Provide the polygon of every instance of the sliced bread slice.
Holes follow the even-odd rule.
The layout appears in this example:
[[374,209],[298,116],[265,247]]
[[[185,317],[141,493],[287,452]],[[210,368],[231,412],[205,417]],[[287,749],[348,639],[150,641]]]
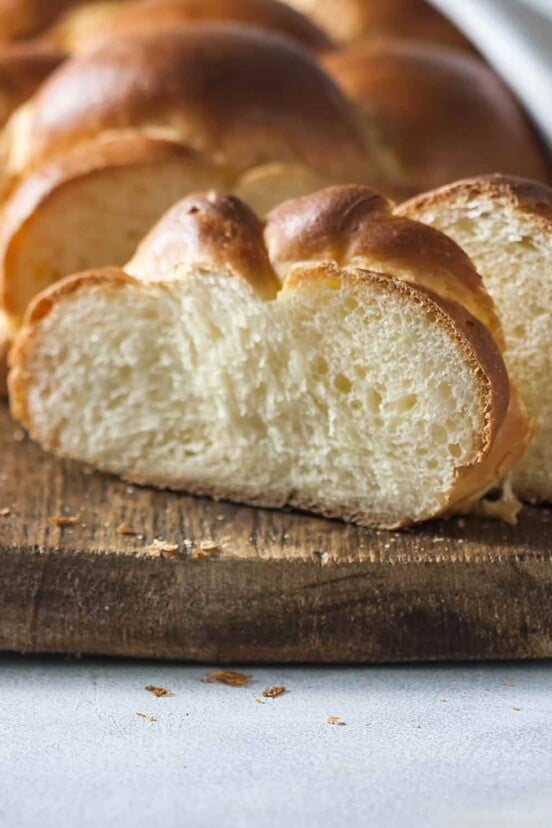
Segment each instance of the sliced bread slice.
[[398,211],[401,215],[417,219],[443,231],[458,242],[473,260],[496,304],[503,326],[506,342],[505,361],[529,413],[537,422],[536,435],[525,457],[513,474],[514,489],[519,496],[530,501],[552,501],[552,188],[519,178],[495,175],[456,182],[448,186],[419,196],[403,204]]
[[[308,254],[297,250],[297,262],[280,289],[265,247],[262,224],[239,199],[212,194],[187,198],[169,212],[142,244],[127,270],[92,271],[58,283],[36,299],[11,355],[10,391],[13,413],[45,448],[139,482],[265,506],[292,506],[370,526],[399,527],[453,510],[464,509],[497,482],[525,450],[529,425],[520,413],[513,418],[509,380],[498,347],[487,328],[459,304],[395,276],[331,261],[307,262]],[[295,205],[299,224],[305,206]]]
[[131,256],[140,239],[171,205],[190,192],[212,186],[224,188],[229,185],[228,171],[196,152],[171,141],[134,134],[87,146],[38,169],[19,184],[6,203],[0,230],[1,301],[6,312],[16,323],[20,321],[30,300],[41,290],[62,277],[96,266],[121,265]]

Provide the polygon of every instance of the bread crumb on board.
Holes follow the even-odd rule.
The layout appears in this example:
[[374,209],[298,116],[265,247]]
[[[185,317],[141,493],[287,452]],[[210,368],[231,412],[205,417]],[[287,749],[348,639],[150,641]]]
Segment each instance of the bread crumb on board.
[[168,542],[159,538],[153,540],[152,544],[148,545],[141,550],[139,554],[140,556],[159,557],[170,557],[178,552],[178,544]]
[[345,726],[345,722],[342,721],[341,717],[337,716],[329,716],[326,721],[328,725],[339,726]]
[[115,529],[116,533],[120,535],[131,536],[136,536],[141,534],[140,530],[136,530],[126,524],[122,524]]
[[150,724],[156,722],[157,720],[155,717],[141,712],[136,712],[136,714],[135,715],[144,719]]
[[266,703],[261,699],[257,697],[254,699],[254,703],[259,705],[263,705]]
[[287,692],[287,687],[283,686],[274,686],[267,689],[262,692],[263,697],[268,698],[275,698],[280,696]]
[[0,517],[6,517],[10,515],[11,513],[11,511],[9,507],[4,508],[0,509]]
[[51,516],[46,519],[51,524],[60,528],[68,526],[72,526],[78,524],[81,517],[79,513],[78,515],[72,516],[58,515],[60,516]]
[[157,698],[166,697],[174,695],[170,689],[155,685],[151,684],[145,687],[144,689],[152,694]]
[[219,549],[218,544],[211,540],[206,540],[201,542],[198,546],[193,548],[191,552],[191,557],[194,559],[198,559],[207,557],[211,556],[216,553]]
[[238,687],[247,685],[251,681],[252,677],[243,673],[232,671],[211,671],[201,678],[202,683],[210,683],[217,682],[231,686]]

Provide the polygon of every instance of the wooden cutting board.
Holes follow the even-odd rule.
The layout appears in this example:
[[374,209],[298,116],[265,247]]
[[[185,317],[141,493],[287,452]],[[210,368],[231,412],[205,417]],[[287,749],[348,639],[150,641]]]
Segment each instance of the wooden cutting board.
[[[498,658],[532,658],[552,656],[552,510],[526,508],[517,527],[474,518],[438,522],[407,533],[377,532],[299,514],[255,509],[135,487],[48,456],[26,439],[0,404],[0,649],[30,652],[73,652],[224,662],[266,661],[355,662]],[[62,527],[47,520],[65,515],[79,520]],[[166,554],[150,547],[156,537],[169,544]],[[120,526],[135,531],[136,535],[118,533]]]

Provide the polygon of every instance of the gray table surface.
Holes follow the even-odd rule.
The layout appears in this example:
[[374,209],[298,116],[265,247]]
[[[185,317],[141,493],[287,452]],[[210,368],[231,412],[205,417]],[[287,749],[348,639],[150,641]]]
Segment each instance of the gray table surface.
[[[236,688],[200,682],[207,668],[144,662],[26,658],[0,654],[0,825],[4,828],[107,828],[111,826],[213,828],[331,827],[484,828],[552,827],[552,663],[367,667],[361,668],[248,667],[253,680],[249,687]],[[288,686],[287,694],[257,705],[255,698],[274,683]],[[143,688],[150,683],[166,686],[175,694],[169,698],[155,698]],[[340,716],[345,725],[336,727],[326,723],[329,716]],[[137,711],[155,717],[153,724],[136,715]]]

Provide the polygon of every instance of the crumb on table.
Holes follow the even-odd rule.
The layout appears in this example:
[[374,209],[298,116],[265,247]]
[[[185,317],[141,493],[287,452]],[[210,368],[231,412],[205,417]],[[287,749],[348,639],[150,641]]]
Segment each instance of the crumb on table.
[[167,688],[151,684],[145,687],[145,690],[149,692],[158,698],[163,697],[172,696],[173,694],[171,690]]
[[266,698],[275,698],[282,695],[287,692],[287,687],[283,686],[274,686],[263,691],[262,695]]
[[247,685],[251,680],[251,676],[239,672],[231,671],[210,671],[200,680],[205,683],[210,683],[217,682],[236,687]]
[[155,717],[141,712],[136,712],[136,716],[140,717],[146,720],[149,724],[156,722],[157,720]]

